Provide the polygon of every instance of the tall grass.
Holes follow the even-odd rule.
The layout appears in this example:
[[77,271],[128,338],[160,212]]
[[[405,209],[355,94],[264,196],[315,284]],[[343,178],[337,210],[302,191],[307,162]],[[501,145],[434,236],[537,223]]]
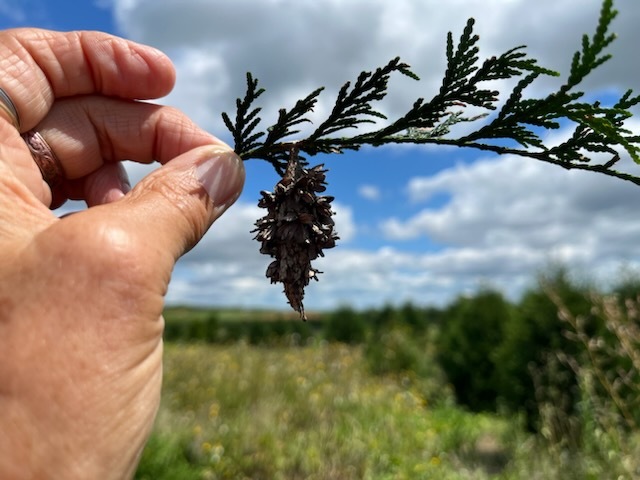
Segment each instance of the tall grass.
[[502,466],[503,441],[511,425],[490,415],[469,414],[451,405],[432,406],[425,388],[401,378],[376,376],[369,373],[360,347],[323,343],[297,348],[261,348],[240,343],[232,346],[167,345],[163,402],[154,434],[143,456],[137,478],[154,479],[206,478],[211,479],[404,479],[427,478],[450,479],[473,478],[483,479]]
[[555,365],[561,364],[568,365],[576,376],[579,400],[574,411],[568,415],[568,409],[560,407],[563,392],[550,392],[545,383],[540,381],[542,372],[537,372],[543,438],[547,457],[557,464],[556,473],[570,479],[633,479],[640,478],[640,433],[637,428],[640,418],[640,310],[637,300],[622,299],[615,295],[593,295],[592,300],[593,307],[590,316],[598,319],[603,328],[594,330],[590,319],[583,315],[575,315],[552,290],[549,294],[558,307],[559,317],[566,327],[565,335],[581,347],[577,355],[568,355],[561,352],[549,358],[547,370],[553,371]]

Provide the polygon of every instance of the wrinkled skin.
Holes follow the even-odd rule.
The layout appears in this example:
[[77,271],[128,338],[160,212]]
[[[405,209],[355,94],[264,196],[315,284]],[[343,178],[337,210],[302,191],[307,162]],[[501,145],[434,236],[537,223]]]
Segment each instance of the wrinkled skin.
[[[53,192],[45,183],[24,142],[5,114],[0,111],[0,353],[0,478],[116,479],[132,477],[159,405],[162,370],[163,299],[175,261],[201,238],[212,223],[237,199],[245,179],[242,163],[222,142],[199,128],[176,109],[135,101],[163,96],[172,89],[176,75],[168,57],[154,49],[97,32],[62,33],[33,29],[0,31],[0,86],[11,96],[19,113],[22,133],[33,128],[41,133],[60,159],[67,180]],[[131,190],[121,163],[124,159],[147,163],[158,160],[162,165]],[[84,199],[91,208],[59,219],[49,209],[68,199]]]

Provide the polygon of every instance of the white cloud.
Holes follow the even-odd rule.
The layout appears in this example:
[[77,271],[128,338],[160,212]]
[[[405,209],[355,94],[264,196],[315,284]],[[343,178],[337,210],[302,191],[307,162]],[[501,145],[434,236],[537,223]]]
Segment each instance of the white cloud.
[[334,213],[335,227],[336,231],[340,238],[340,244],[344,244],[353,240],[357,233],[354,221],[352,209],[346,205],[342,203],[334,201],[332,204],[332,209]]
[[[228,140],[218,113],[235,111],[235,98],[244,94],[246,70],[253,72],[265,88],[263,118],[273,119],[279,107],[288,106],[320,85],[328,86],[315,115],[326,114],[339,87],[364,69],[374,68],[399,55],[424,79],[419,83],[402,77],[392,79],[390,93],[381,110],[391,115],[407,109],[417,97],[435,95],[445,69],[444,50],[448,30],[459,36],[468,17],[476,17],[475,31],[481,35],[481,56],[489,56],[523,43],[542,65],[565,72],[584,32],[594,32],[601,0],[566,0],[453,0],[445,2],[433,0],[318,0],[310,2],[295,0],[110,0],[121,32],[135,40],[157,46],[170,54],[178,69],[178,85],[166,101],[182,109],[204,127]],[[381,225],[393,247],[361,249],[356,226],[362,223],[345,199],[335,203],[337,230],[342,239],[338,247],[328,251],[317,267],[326,272],[308,290],[306,301],[308,308],[326,308],[345,302],[360,306],[405,301],[442,303],[488,278],[512,294],[527,283],[532,273],[551,260],[572,261],[590,271],[610,271],[615,258],[638,263],[640,230],[633,207],[640,202],[640,191],[631,184],[582,172],[569,172],[531,160],[509,157],[498,159],[488,158],[471,165],[459,165],[434,175],[415,177],[406,186],[413,213],[418,205],[444,193],[450,201],[412,214],[404,208]],[[243,201],[227,212],[192,252],[179,262],[168,296],[169,301],[286,307],[280,286],[270,285],[263,273],[270,259],[258,253],[258,245],[249,233],[262,211]],[[637,86],[640,75],[640,62],[630,61],[636,50],[640,1],[616,1],[621,12],[613,28],[620,35],[613,46],[614,59],[587,81],[585,88],[591,91]],[[444,246],[438,251],[403,251],[402,241],[427,237]],[[359,194],[374,200],[381,192],[371,185],[361,185]],[[545,93],[555,80],[543,80],[534,93]]]
[[201,125],[215,125],[219,123],[220,113],[217,107],[221,98],[227,96],[230,88],[231,80],[227,66],[221,57],[205,49],[184,49],[174,58],[180,77],[180,88],[175,89],[166,100],[170,103],[181,108],[188,108],[190,117],[197,123]]
[[[458,245],[495,245],[520,244],[540,248],[547,248],[564,243],[587,242],[596,237],[599,242],[612,230],[618,234],[635,231],[639,224],[634,220],[636,206],[640,200],[640,192],[634,184],[589,173],[576,171],[568,172],[540,162],[510,156],[506,156],[444,170],[434,176],[413,178],[408,185],[409,197],[415,201],[425,201],[437,193],[446,191],[452,198],[443,208],[425,209],[408,219],[390,218],[382,227],[389,237],[406,239],[426,235],[440,242]],[[635,252],[635,247],[629,242],[630,251]]]
[[[408,108],[418,96],[430,97],[436,93],[445,68],[444,50],[447,32],[451,30],[457,39],[468,17],[476,18],[476,30],[481,36],[481,55],[489,56],[523,44],[546,66],[567,72],[573,52],[580,47],[581,34],[594,31],[601,0],[582,0],[578,10],[573,0],[541,0],[535,3],[522,0],[453,1],[321,0],[306,2],[287,0],[166,0],[111,0],[120,30],[133,39],[154,45],[170,53],[179,68],[178,85],[170,100],[215,131],[225,131],[218,117],[221,111],[233,111],[235,98],[244,94],[244,72],[252,71],[269,91],[265,98],[265,111],[274,115],[280,106],[291,105],[299,97],[322,85],[328,86],[328,95],[321,100],[317,113],[326,112],[331,95],[348,79],[352,79],[363,69],[374,68],[399,55],[413,65],[415,71],[424,78],[421,83],[399,77],[391,83],[391,95],[382,110],[397,113]],[[621,35],[612,48],[614,59],[587,83],[589,89],[633,86],[640,77],[640,65],[625,58],[624,52],[635,52],[635,27],[640,20],[640,3],[627,1],[617,3],[621,13],[613,28]]]
[[379,200],[381,197],[381,193],[379,187],[372,185],[362,185],[358,187],[358,194],[362,197],[368,200],[375,201]]
[[417,177],[410,180],[407,190],[411,200],[424,202],[437,193],[444,192],[450,195],[450,201],[439,208],[426,208],[407,218],[392,217],[382,224],[383,231],[390,238],[401,240],[424,237],[448,246],[445,250],[429,256],[422,263],[427,270],[443,272],[463,272],[470,277],[485,275],[489,278],[497,278],[511,272],[530,272],[550,261],[559,261],[584,267],[594,272],[609,269],[613,261],[635,263],[640,259],[640,222],[637,218],[636,207],[640,201],[640,190],[633,184],[585,172],[561,170],[554,166],[526,159],[506,156],[448,169],[430,177]]

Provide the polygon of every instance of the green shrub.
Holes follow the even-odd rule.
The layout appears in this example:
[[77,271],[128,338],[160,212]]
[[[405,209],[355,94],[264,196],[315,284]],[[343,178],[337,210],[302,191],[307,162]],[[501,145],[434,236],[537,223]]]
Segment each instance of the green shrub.
[[434,343],[426,333],[416,334],[408,325],[397,325],[383,331],[376,331],[369,336],[364,348],[364,355],[369,371],[375,375],[390,375],[401,379],[403,383],[411,382],[416,389],[433,404],[438,404],[448,402],[452,400],[450,389],[446,385],[446,379],[435,357]]
[[350,344],[362,343],[366,336],[367,326],[362,316],[356,312],[350,307],[345,306],[338,309],[329,315],[325,323],[324,334],[325,340],[340,342]]
[[206,316],[200,315],[184,316],[186,317],[167,320],[165,325],[164,336],[164,341],[175,342],[191,342],[195,341],[208,342],[213,342],[217,340],[219,324],[219,318],[213,311]]
[[425,367],[427,362],[426,341],[424,344],[413,336],[408,328],[394,327],[377,335],[372,335],[366,344],[364,352],[371,372],[380,375],[412,372],[418,375],[425,375],[429,369]]
[[[549,294],[551,292],[575,313],[587,318],[591,309],[588,287],[571,280],[566,269],[557,268],[539,277],[537,286],[526,292],[513,311],[512,319],[505,327],[503,340],[495,354],[497,387],[501,406],[511,412],[524,411],[528,427],[533,430],[538,430],[539,408],[540,402],[551,402],[564,409],[564,415],[570,413],[577,401],[577,381],[574,374],[568,365],[556,365],[552,367],[547,363],[561,352],[565,355],[576,355],[579,347],[564,335],[567,325],[558,318],[558,307]],[[540,376],[538,388],[534,383],[533,374]]]
[[253,345],[257,345],[264,344],[269,338],[271,332],[269,326],[267,322],[259,321],[254,321],[247,324],[247,328],[248,332],[247,335],[249,343]]
[[474,411],[495,410],[499,393],[499,384],[497,374],[496,349],[503,342],[505,327],[512,318],[512,308],[500,293],[490,290],[484,290],[471,297],[460,297],[446,310],[437,343],[438,351],[438,359],[449,381],[453,385],[457,401]]
[[381,330],[389,328],[398,322],[398,311],[392,306],[388,304],[381,308],[368,311],[365,315],[368,323],[374,330]]

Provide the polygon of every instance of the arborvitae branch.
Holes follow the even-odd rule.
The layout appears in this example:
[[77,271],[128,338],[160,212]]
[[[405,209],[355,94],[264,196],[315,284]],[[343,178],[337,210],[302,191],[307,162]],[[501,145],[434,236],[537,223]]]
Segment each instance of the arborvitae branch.
[[[450,32],[446,43],[447,68],[439,92],[429,100],[419,97],[405,114],[379,129],[351,136],[332,136],[336,133],[387,118],[372,106],[385,97],[390,76],[397,72],[419,81],[408,65],[395,58],[382,68],[361,73],[354,83],[346,82],[340,90],[331,113],[307,138],[288,140],[290,136],[300,133],[295,127],[309,121],[307,114],[312,111],[323,88],[319,88],[300,101],[291,110],[281,109],[276,124],[256,133],[260,109],[251,107],[264,91],[248,73],[245,99],[238,99],[235,123],[225,113],[222,118],[233,135],[236,153],[244,159],[256,158],[269,161],[283,178],[275,194],[264,194],[269,201],[270,216],[259,225],[259,239],[268,243],[275,234],[287,236],[267,249],[276,259],[274,264],[298,273],[302,276],[293,280],[289,274],[271,272],[271,278],[283,282],[292,306],[302,313],[302,290],[310,278],[318,272],[310,267],[309,258],[317,256],[317,238],[334,238],[322,229],[329,231],[332,224],[327,199],[316,199],[314,189],[325,172],[303,169],[307,162],[298,154],[340,153],[347,149],[357,150],[363,145],[377,146],[394,143],[431,144],[452,145],[532,158],[566,168],[594,171],[640,184],[640,177],[613,169],[620,159],[620,150],[624,150],[636,163],[640,163],[640,137],[625,128],[624,122],[631,117],[629,109],[640,103],[640,98],[629,90],[611,107],[581,101],[584,92],[574,90],[590,73],[610,59],[610,54],[603,53],[616,37],[608,29],[618,12],[613,9],[613,0],[604,0],[597,27],[593,37],[584,35],[581,50],[575,53],[567,79],[557,91],[543,98],[525,98],[525,90],[541,75],[560,75],[538,65],[537,60],[527,57],[522,45],[480,63],[478,37],[473,32],[474,19],[468,20],[457,46]],[[569,139],[556,146],[546,146],[540,133],[560,128],[562,120],[574,124],[574,130]],[[498,111],[499,92],[485,87],[488,81],[520,78]],[[460,137],[451,136],[451,127],[460,123],[480,120],[497,110],[492,119],[473,132]],[[465,117],[464,109],[470,106],[480,109],[480,113]],[[599,163],[589,155],[605,153],[609,157]],[[288,205],[292,200],[308,203],[304,208]],[[295,177],[286,173],[292,164],[298,170]],[[332,248],[334,241],[322,243],[321,248]],[[298,251],[298,257],[284,258],[292,251]]]
[[615,39],[615,34],[610,34],[608,31],[610,24],[616,16],[618,12],[613,9],[613,0],[604,0],[601,10],[599,22],[592,40],[585,34],[582,39],[582,51],[576,52],[573,58],[570,74],[567,82],[560,90],[564,92],[568,91],[580,83],[590,72],[610,59],[612,55],[608,54],[600,56],[603,50],[611,44]]
[[[511,49],[499,56],[479,62],[478,36],[473,33],[474,19],[469,19],[457,45],[449,33],[446,45],[447,67],[440,90],[430,101],[418,98],[406,114],[377,130],[352,136],[331,136],[336,133],[386,118],[372,105],[385,97],[390,76],[396,71],[418,80],[408,65],[395,58],[385,66],[372,72],[363,71],[354,83],[347,82],[340,90],[331,114],[306,138],[296,139],[295,143],[300,152],[312,155],[319,153],[339,153],[347,149],[357,150],[363,145],[378,146],[391,143],[431,143],[474,148],[531,157],[568,168],[591,170],[640,183],[640,177],[618,173],[610,167],[617,162],[592,163],[588,153],[604,152],[617,155],[616,147],[624,149],[636,162],[640,163],[640,149],[638,138],[622,126],[631,115],[628,109],[638,104],[640,99],[629,91],[612,107],[580,102],[584,92],[572,90],[589,74],[608,60],[611,55],[602,53],[616,37],[608,30],[617,13],[611,0],[604,0],[596,30],[592,37],[584,35],[581,50],[574,55],[568,78],[558,91],[543,98],[524,98],[524,91],[541,75],[559,75],[538,65],[536,60],[526,56],[522,46]],[[291,128],[309,120],[306,116],[313,108],[322,89],[318,89],[299,102],[289,111],[282,109],[277,121],[266,132],[253,133],[259,122],[259,108],[251,110],[251,106],[264,90],[257,87],[257,80],[247,75],[247,92],[243,100],[238,99],[236,121],[233,125],[227,115],[223,116],[234,137],[235,149],[244,159],[259,158],[271,162],[283,175],[292,141],[284,138],[300,132]],[[489,81],[522,77],[493,119],[470,134],[458,138],[450,136],[452,125],[479,120],[497,108],[499,92],[479,86]],[[570,139],[556,147],[546,147],[541,136],[542,131],[559,128],[562,119],[575,123],[575,131]],[[469,105],[488,111],[470,117],[464,116],[462,112]],[[520,148],[504,146],[504,140],[515,142]]]
[[232,123],[229,117],[226,113],[221,114],[227,127],[233,135],[236,150],[241,151],[248,151],[253,149],[260,144],[256,141],[263,136],[264,132],[251,135],[256,126],[260,123],[261,119],[257,116],[262,108],[256,108],[250,111],[248,110],[253,103],[265,90],[257,88],[258,80],[254,80],[251,74],[247,72],[247,90],[244,99],[237,99],[236,104],[237,108],[235,125]]

